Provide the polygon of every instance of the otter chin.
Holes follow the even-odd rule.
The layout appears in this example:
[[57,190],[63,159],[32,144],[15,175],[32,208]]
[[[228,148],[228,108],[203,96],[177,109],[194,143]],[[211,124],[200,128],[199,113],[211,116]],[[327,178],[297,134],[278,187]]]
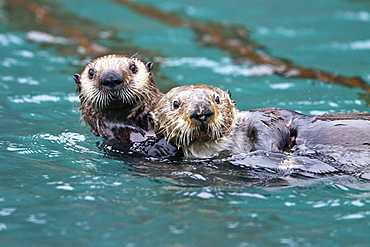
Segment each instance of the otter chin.
[[152,110],[162,95],[156,87],[152,72],[153,64],[150,62],[145,64],[140,60],[136,58],[122,55],[107,55],[93,60],[86,65],[81,75],[75,73],[74,78],[76,83],[80,101],[80,109],[84,122],[90,125],[93,134],[107,138],[111,138],[119,141],[134,142],[144,140],[148,138],[148,136],[155,137],[152,126],[148,118],[149,111]]

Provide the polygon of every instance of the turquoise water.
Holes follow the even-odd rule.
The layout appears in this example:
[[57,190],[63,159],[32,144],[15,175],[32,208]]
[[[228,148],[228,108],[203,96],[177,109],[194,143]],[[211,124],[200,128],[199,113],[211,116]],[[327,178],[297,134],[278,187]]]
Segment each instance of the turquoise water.
[[[282,107],[308,114],[344,112],[370,112],[366,101],[369,97],[365,90],[326,83],[318,79],[292,78],[272,74],[270,68],[215,46],[205,45],[198,33],[188,26],[176,26],[135,11],[117,2],[104,0],[86,2],[82,1],[0,1],[0,58],[0,158],[1,162],[0,189],[0,241],[3,246],[136,246],[366,246],[370,240],[370,181],[347,175],[330,175],[314,176],[295,174],[281,178],[275,174],[268,173],[261,177],[259,171],[249,167],[237,167],[224,164],[195,161],[174,164],[167,161],[157,162],[142,158],[108,155],[100,148],[102,140],[92,135],[88,127],[81,122],[72,74],[80,73],[87,61],[102,54],[90,51],[84,53],[75,40],[77,34],[66,31],[66,27],[81,31],[90,43],[98,44],[107,53],[135,54],[145,61],[155,61],[154,71],[159,88],[164,92],[173,86],[197,83],[205,83],[231,90],[239,108],[243,110],[273,106]],[[154,2],[141,0],[140,3],[171,13],[183,19],[207,24],[211,22],[231,28],[238,27],[249,33],[248,38],[258,47],[257,52],[289,60],[297,66],[317,69],[347,76],[359,76],[370,85],[370,1],[364,1],[173,1]],[[35,17],[32,10],[41,7],[52,17],[53,21]]]

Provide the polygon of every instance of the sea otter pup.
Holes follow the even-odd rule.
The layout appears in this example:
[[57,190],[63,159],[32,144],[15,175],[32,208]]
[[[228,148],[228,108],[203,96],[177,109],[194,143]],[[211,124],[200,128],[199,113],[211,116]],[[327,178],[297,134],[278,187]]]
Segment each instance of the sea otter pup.
[[121,55],[107,55],[93,60],[86,65],[81,75],[75,73],[74,78],[81,103],[79,109],[81,111],[83,120],[90,125],[92,134],[109,139],[118,143],[126,143],[135,144],[135,148],[141,149],[137,144],[152,140],[157,141],[152,125],[148,117],[148,113],[152,110],[163,94],[157,89],[152,72],[153,64],[149,62],[145,64],[140,60],[132,57]]
[[152,113],[154,121],[154,127],[158,136],[163,136],[169,141],[175,145],[187,156],[193,156],[206,158],[216,154],[221,151],[228,150],[234,153],[245,153],[256,150],[279,151],[283,151],[289,144],[289,131],[282,117],[273,113],[271,114],[256,112],[243,112],[238,110],[228,91],[224,91],[216,87],[200,84],[182,86],[171,89],[158,103]]
[[191,155],[199,157],[209,157],[223,150],[228,150],[234,154],[260,150],[277,152],[287,151],[297,155],[302,155],[312,157],[348,171],[352,165],[363,167],[370,164],[370,113],[328,114],[317,116],[307,116],[290,110],[278,108],[266,108],[247,111],[241,111],[235,108],[235,102],[231,100],[228,93],[218,88],[206,85],[193,85],[174,88],[165,95],[158,103],[152,113],[155,123],[155,130],[158,135],[162,135],[184,152],[185,155]]

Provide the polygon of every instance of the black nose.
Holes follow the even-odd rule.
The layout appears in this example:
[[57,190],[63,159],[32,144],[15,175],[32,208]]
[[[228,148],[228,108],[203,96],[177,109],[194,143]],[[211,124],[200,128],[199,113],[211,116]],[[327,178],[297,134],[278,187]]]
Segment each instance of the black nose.
[[123,77],[119,71],[113,70],[107,70],[109,71],[104,71],[101,75],[99,79],[99,84],[100,82],[101,86],[105,87],[109,89],[112,89],[120,85],[124,82]]
[[207,108],[202,108],[204,109],[197,109],[191,114],[190,118],[194,121],[196,121],[202,123],[206,123],[211,120],[214,114],[214,113],[211,109]]

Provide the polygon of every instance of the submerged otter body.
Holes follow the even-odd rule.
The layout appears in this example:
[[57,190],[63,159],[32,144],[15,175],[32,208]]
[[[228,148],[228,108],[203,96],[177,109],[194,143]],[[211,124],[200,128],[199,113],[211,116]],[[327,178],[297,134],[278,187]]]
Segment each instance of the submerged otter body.
[[[167,93],[158,103],[152,113],[155,124],[155,128],[156,132],[159,136],[163,135],[169,141],[174,144],[187,156],[206,157],[210,157],[222,151],[227,150],[233,153],[245,153],[256,150],[283,151],[288,145],[289,137],[289,133],[282,118],[273,114],[262,114],[258,112],[244,112],[240,111],[236,108],[235,103],[230,97],[229,93],[222,90],[216,87],[200,84],[184,86],[174,88]],[[269,136],[274,136],[274,140],[267,138]]]
[[349,113],[339,114],[327,114],[316,116],[307,116],[295,119],[290,127],[295,135],[295,142],[292,146],[292,152],[301,155],[307,155],[317,157],[325,162],[340,166],[344,170],[353,170],[359,167],[365,167],[370,164],[370,113]]
[[152,71],[153,63],[144,64],[141,60],[132,57],[120,55],[107,55],[93,60],[86,65],[81,75],[75,73],[74,78],[77,85],[77,92],[79,93],[80,105],[79,110],[81,111],[84,122],[90,125],[92,134],[103,137],[116,143],[126,143],[135,144],[144,142],[148,140],[156,141],[156,137],[148,117],[148,113],[152,110],[163,94],[159,91],[156,87]]
[[272,108],[267,108],[251,110],[251,112],[257,112],[266,114],[279,114],[283,119],[290,133],[290,137],[289,147],[286,149],[294,154],[307,156],[318,159],[330,164],[339,169],[346,171],[353,171],[367,167],[370,163],[370,113],[340,113],[311,116],[304,115],[290,110],[279,108]]

